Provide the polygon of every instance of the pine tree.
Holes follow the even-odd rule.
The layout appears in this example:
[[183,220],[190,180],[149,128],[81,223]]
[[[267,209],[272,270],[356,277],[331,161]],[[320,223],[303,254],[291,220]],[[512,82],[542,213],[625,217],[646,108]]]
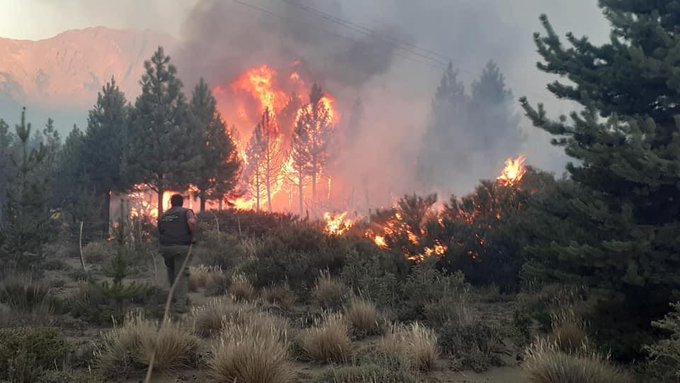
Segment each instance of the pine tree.
[[216,108],[216,101],[205,81],[201,79],[193,92],[189,107],[191,129],[194,141],[194,149],[197,155],[193,160],[191,165],[192,169],[190,176],[191,183],[197,187],[200,200],[200,211],[205,211],[206,200],[221,200],[223,196],[233,190],[238,179],[240,165],[240,161],[237,155],[235,143],[228,133],[220,115]]
[[110,197],[112,191],[124,191],[130,186],[123,173],[123,165],[124,151],[130,112],[127,100],[113,78],[104,85],[97,96],[97,102],[89,112],[87,128],[83,138],[82,155],[85,166],[84,170],[92,187],[91,192],[101,200],[101,221],[104,225],[101,231],[107,231],[110,218]]
[[256,197],[256,206],[259,212],[260,206],[261,196],[266,197],[267,201],[268,211],[273,211],[272,199],[274,188],[282,182],[281,176],[281,171],[284,165],[284,155],[282,141],[278,127],[270,111],[267,109],[263,114],[254,131],[250,143],[248,151],[248,157],[250,165],[250,175],[251,185]]
[[41,141],[36,148],[30,148],[31,124],[26,122],[25,107],[22,111],[21,122],[16,127],[16,135],[19,141],[19,151],[16,156],[12,156],[12,161],[14,165],[7,191],[7,199],[5,207],[5,219],[2,226],[2,232],[5,237],[3,249],[11,257],[9,261],[22,268],[35,266],[35,262],[40,260],[42,246],[50,237],[48,180],[44,176],[45,162],[48,156],[48,151]]
[[3,221],[3,209],[5,204],[6,190],[9,183],[9,176],[11,172],[11,158],[10,154],[14,147],[14,136],[11,132],[8,125],[4,120],[0,119],[0,226]]
[[504,78],[499,68],[493,61],[489,61],[485,67],[479,79],[472,84],[472,91],[469,114],[470,134],[467,142],[471,145],[471,149],[486,152],[494,157],[487,156],[487,162],[490,166],[495,167],[509,156],[517,155],[521,147],[524,137],[519,127],[520,115],[513,110],[516,106],[512,93],[506,86]]
[[545,238],[544,231],[553,234],[550,239],[529,249],[528,277],[549,282],[573,283],[588,286],[597,294],[596,316],[590,318],[597,334],[618,357],[635,357],[650,332],[650,319],[659,319],[668,309],[668,301],[679,299],[680,281],[678,252],[680,200],[680,133],[679,105],[680,81],[677,70],[680,58],[676,53],[680,48],[680,2],[676,0],[645,2],[630,0],[601,0],[600,5],[612,26],[611,41],[600,46],[593,45],[588,39],[567,34],[568,45],[563,45],[545,15],[541,16],[546,35],[535,34],[535,41],[543,61],[538,64],[539,70],[568,78],[568,83],[556,81],[547,86],[558,98],[579,102],[585,110],[551,120],[540,103],[536,109],[522,98],[523,108],[536,125],[555,136],[552,143],[562,147],[575,161],[566,166],[574,185],[564,185],[554,199],[543,204],[547,213],[542,219],[548,226],[536,224],[537,238]]
[[418,177],[423,185],[428,188],[446,186],[445,183],[455,177],[455,169],[464,164],[458,164],[466,159],[455,149],[460,146],[457,125],[464,125],[466,121],[466,112],[468,101],[464,86],[457,78],[457,71],[454,71],[452,63],[448,64],[433,99],[430,121],[423,136],[421,151],[418,161]]
[[309,104],[304,107],[298,115],[295,124],[295,135],[297,140],[303,140],[297,142],[297,151],[300,159],[306,156],[307,162],[303,169],[303,173],[310,177],[312,190],[312,201],[316,203],[316,189],[317,183],[328,163],[330,159],[329,147],[331,143],[333,130],[333,125],[332,112],[329,106],[325,103],[323,91],[319,85],[315,83],[312,87],[309,97]]
[[182,83],[177,77],[177,68],[170,63],[170,57],[165,54],[163,48],[159,47],[150,60],[144,63],[146,72],[141,78],[142,93],[136,100],[130,128],[128,145],[129,149],[126,156],[126,169],[135,181],[145,183],[158,195],[158,217],[162,212],[163,193],[170,188],[186,188],[190,162],[194,154],[191,142],[187,138],[192,136],[189,131],[187,105],[182,89]]

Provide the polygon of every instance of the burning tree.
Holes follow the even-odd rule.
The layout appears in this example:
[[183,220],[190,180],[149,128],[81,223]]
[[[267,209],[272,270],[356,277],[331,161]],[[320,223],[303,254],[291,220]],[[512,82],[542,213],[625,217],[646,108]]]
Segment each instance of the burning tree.
[[192,171],[189,178],[192,184],[197,188],[200,201],[200,211],[205,211],[206,200],[221,200],[223,196],[235,187],[238,177],[241,164],[237,154],[235,144],[228,132],[216,107],[216,101],[205,81],[202,78],[195,88],[189,106],[191,130],[196,155],[192,161]]
[[256,200],[256,209],[260,211],[261,195],[266,196],[269,211],[273,211],[272,202],[273,195],[280,187],[283,180],[281,174],[284,164],[284,155],[282,142],[277,125],[270,110],[266,109],[262,116],[261,121],[257,124],[250,141],[247,151],[248,167],[247,169],[250,185]]
[[333,130],[333,111],[324,95],[320,86],[313,84],[309,98],[310,102],[299,110],[296,118],[292,149],[292,165],[297,177],[297,183],[300,199],[300,210],[302,214],[303,196],[303,183],[306,176],[311,177],[312,201],[316,202],[318,180],[329,161],[329,147]]
[[187,122],[188,118],[187,107],[181,81],[176,77],[177,71],[174,65],[169,64],[171,58],[165,55],[163,48],[159,47],[150,60],[145,62],[146,73],[141,78],[142,92],[136,101],[130,129],[129,149],[126,164],[130,173],[136,181],[145,183],[158,195],[157,206],[158,217],[162,213],[164,192],[170,187],[186,186],[185,177],[193,153],[192,146],[186,140],[191,136]]

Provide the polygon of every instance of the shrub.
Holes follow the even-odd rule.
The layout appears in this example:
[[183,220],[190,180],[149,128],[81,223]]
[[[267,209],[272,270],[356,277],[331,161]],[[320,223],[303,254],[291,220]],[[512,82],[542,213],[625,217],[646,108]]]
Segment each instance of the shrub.
[[342,282],[330,276],[329,271],[322,271],[317,279],[312,295],[315,302],[323,309],[337,309],[341,307],[347,294],[347,288]]
[[276,305],[281,307],[285,309],[289,309],[293,307],[297,299],[296,295],[290,288],[286,283],[282,285],[278,285],[267,288],[264,288],[261,292],[261,296],[264,301],[272,305]]
[[47,314],[51,313],[54,309],[55,302],[49,295],[49,287],[42,283],[33,281],[31,277],[13,277],[6,280],[0,284],[0,302],[4,303],[14,310],[26,313],[37,311]]
[[243,256],[240,246],[240,241],[238,237],[228,233],[211,230],[202,233],[197,244],[194,249],[194,257],[202,264],[222,270],[229,270],[242,260]]
[[348,328],[344,318],[341,314],[327,314],[323,316],[322,321],[316,323],[314,327],[305,330],[301,335],[300,344],[305,354],[313,360],[324,363],[340,363],[348,361],[352,353],[351,341],[348,334]]
[[653,344],[645,347],[645,351],[649,354],[650,360],[649,367],[651,375],[658,378],[662,381],[677,381],[680,377],[680,302],[671,304],[672,310],[662,320],[651,322],[654,327],[665,332],[667,336]]
[[111,259],[115,256],[117,252],[115,248],[111,243],[104,241],[94,241],[89,243],[83,247],[83,256],[85,259],[87,265],[100,265]]
[[103,282],[99,284],[91,281],[79,284],[78,291],[68,299],[68,303],[71,315],[91,323],[100,324],[110,324],[112,320],[117,321],[122,321],[132,305],[139,304],[143,304],[148,307],[149,303],[153,303],[153,298],[159,298],[159,290],[148,285],[138,284],[134,282],[128,284]]
[[381,317],[375,305],[366,299],[355,297],[350,300],[349,304],[345,309],[345,317],[351,328],[354,335],[359,338],[362,338],[366,336],[379,335],[384,332],[384,321]]
[[502,337],[499,330],[475,317],[465,304],[461,303],[454,308],[458,313],[453,315],[439,330],[439,346],[444,354],[452,358],[454,369],[463,370],[472,370],[478,372],[486,371],[489,367],[502,365],[502,361],[498,353],[502,345]]
[[[378,252],[373,254],[364,254],[354,251],[347,258],[346,264],[342,271],[341,277],[344,282],[356,292],[376,303],[380,307],[384,309],[395,307],[400,299],[401,295],[399,280],[402,276],[405,276],[408,270],[408,265],[403,255],[396,255],[389,253]],[[371,245],[374,250],[374,245]]]
[[209,363],[211,377],[217,382],[231,383],[236,382],[259,383],[286,383],[294,381],[295,375],[291,364],[288,359],[288,347],[286,341],[281,339],[279,335],[279,330],[273,327],[264,328],[246,323],[239,325],[226,327],[220,338],[220,342],[213,348],[213,356]]
[[528,377],[530,383],[579,383],[583,382],[594,383],[623,383],[632,382],[631,377],[618,368],[611,365],[607,359],[589,351],[585,348],[577,354],[572,355],[561,352],[556,344],[545,340],[539,340],[528,348],[525,361],[522,366]]
[[345,257],[352,242],[346,238],[325,236],[318,226],[304,223],[299,223],[294,225],[278,228],[265,237],[257,250],[257,255],[243,265],[242,271],[248,275],[255,287],[262,288],[287,282],[294,291],[300,296],[308,292],[309,288],[313,285],[321,270],[328,270],[332,273],[338,272],[343,266]]
[[64,338],[56,328],[15,328],[0,330],[0,381],[21,382],[32,382],[45,381],[41,378],[47,371],[62,368],[69,358],[73,351],[72,347]]
[[472,314],[467,304],[467,300],[460,297],[446,297],[434,302],[426,303],[423,308],[423,315],[428,324],[435,327],[440,327],[451,321],[458,323],[470,323],[472,320]]
[[439,350],[437,344],[437,335],[430,329],[424,327],[416,322],[406,327],[400,326],[395,326],[381,341],[380,348],[383,353],[396,357],[405,365],[417,371],[427,372],[432,370],[439,356]]
[[155,349],[154,370],[159,371],[167,371],[187,366],[194,360],[196,351],[198,347],[198,341],[195,337],[175,323],[169,321],[164,324],[161,330],[157,332],[157,322],[151,321],[138,314],[127,315],[124,326],[116,326],[104,335],[102,343],[97,351],[100,368],[104,374],[110,377],[121,376],[126,376],[133,372],[146,368]]
[[243,274],[239,274],[234,277],[230,287],[229,291],[234,300],[239,301],[253,301],[256,295],[256,292],[253,286],[247,278]]
[[426,260],[414,266],[411,272],[406,278],[403,284],[403,292],[406,303],[403,310],[399,313],[401,320],[424,319],[424,311],[427,304],[454,297],[458,297],[465,293],[466,287],[462,273],[458,272],[453,274],[445,274],[437,268],[435,259],[426,258]]
[[192,315],[194,330],[198,335],[206,337],[218,334],[222,329],[225,322],[240,322],[237,317],[256,310],[256,307],[252,305],[235,303],[229,298],[224,297],[222,298],[216,298],[212,299],[205,305],[192,308]]

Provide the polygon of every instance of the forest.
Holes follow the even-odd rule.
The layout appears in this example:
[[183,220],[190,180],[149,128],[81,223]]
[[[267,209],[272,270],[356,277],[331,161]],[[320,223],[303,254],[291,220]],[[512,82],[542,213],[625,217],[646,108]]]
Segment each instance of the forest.
[[[572,101],[574,112],[556,117],[537,99],[513,96],[498,65],[490,60],[467,90],[451,62],[434,88],[430,116],[410,171],[417,180],[410,193],[385,206],[372,197],[340,196],[347,157],[342,145],[355,139],[363,116],[361,99],[341,114],[333,90],[294,78],[297,90],[281,97],[268,91],[268,66],[256,67],[243,78],[244,89],[259,96],[250,138],[222,114],[216,89],[202,79],[187,90],[173,61],[161,46],[145,63],[138,97],[129,100],[112,77],[99,92],[84,127],[75,126],[62,138],[50,118],[45,124],[33,123],[29,105],[16,122],[0,118],[0,382],[210,381],[230,383],[511,382],[680,382],[680,1],[599,0],[611,28],[609,41],[600,45],[571,33],[559,37],[546,15],[539,16],[542,30],[534,35],[540,71],[553,77],[547,88],[556,99]],[[166,277],[164,260],[159,251],[158,222],[172,193],[183,194],[198,216],[198,233],[186,260],[190,309],[185,313],[168,312],[175,290]],[[560,177],[527,164],[519,152],[523,138],[519,110],[571,159]],[[455,186],[457,173],[471,165],[462,147],[487,153],[484,166],[499,177],[481,181],[465,195],[440,194]],[[507,159],[505,168],[494,168],[508,150],[520,156]]]

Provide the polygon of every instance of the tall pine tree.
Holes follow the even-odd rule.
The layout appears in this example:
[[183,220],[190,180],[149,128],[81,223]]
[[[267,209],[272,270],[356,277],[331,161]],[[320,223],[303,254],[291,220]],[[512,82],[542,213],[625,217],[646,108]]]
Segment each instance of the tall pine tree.
[[195,88],[189,105],[190,121],[193,138],[194,149],[197,155],[192,161],[192,170],[189,177],[192,184],[197,187],[200,200],[200,211],[205,211],[206,200],[221,200],[223,196],[233,190],[238,180],[240,163],[235,144],[228,132],[216,107],[216,101],[205,81],[202,78]]
[[541,18],[546,34],[535,34],[535,41],[543,61],[537,65],[541,71],[567,78],[568,82],[555,81],[547,86],[558,98],[579,102],[585,110],[554,120],[549,118],[543,106],[534,107],[522,98],[523,108],[536,125],[554,136],[553,144],[563,147],[566,153],[577,161],[566,166],[575,185],[563,187],[558,200],[544,204],[550,214],[544,217],[546,225],[539,225],[537,239],[546,231],[552,232],[544,242],[529,249],[528,277],[549,282],[564,282],[589,286],[596,294],[595,314],[590,318],[598,337],[620,357],[635,357],[651,330],[650,322],[667,311],[669,300],[677,300],[680,289],[680,221],[680,102],[680,57],[676,52],[680,51],[680,0],[666,0],[647,2],[632,0],[600,0],[600,5],[612,26],[611,41],[600,46],[594,45],[587,39],[567,34],[567,44],[563,44],[544,14]]
[[127,172],[133,175],[132,179],[138,182],[144,183],[158,195],[157,203],[158,217],[164,208],[162,204],[164,192],[170,188],[186,188],[190,163],[194,152],[189,137],[188,110],[181,82],[177,77],[177,68],[170,63],[170,57],[166,55],[161,46],[144,65],[146,71],[141,80],[142,92],[136,100],[131,124],[126,158]]
[[[97,97],[97,102],[89,112],[87,129],[82,140],[82,156],[85,167],[83,171],[87,174],[88,182],[92,185],[91,192],[101,200],[101,220],[104,224],[103,231],[107,231],[110,218],[110,197],[112,191],[123,191],[129,187],[123,171],[124,148],[126,141],[130,110],[125,97],[113,78],[103,86]],[[76,145],[77,136],[73,135],[72,146]]]

